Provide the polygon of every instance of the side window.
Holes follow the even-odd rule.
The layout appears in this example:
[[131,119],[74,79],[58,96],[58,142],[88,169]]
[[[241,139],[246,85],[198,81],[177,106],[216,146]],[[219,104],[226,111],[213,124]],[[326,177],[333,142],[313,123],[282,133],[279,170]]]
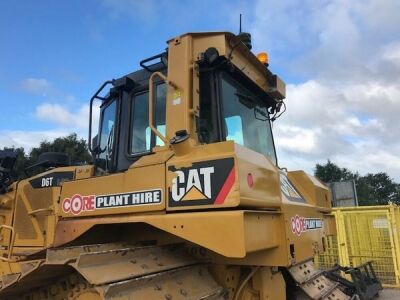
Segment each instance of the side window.
[[133,101],[131,116],[131,143],[131,147],[130,151],[132,154],[146,152],[150,150],[150,132],[147,132],[146,128],[148,127],[148,91],[134,96]]
[[98,162],[99,166],[105,170],[107,170],[111,159],[114,143],[115,128],[116,108],[116,101],[113,101],[107,106],[102,110],[101,118],[100,139],[99,143],[100,145],[100,153],[98,157]]
[[[149,94],[147,91],[133,96],[131,108],[131,125],[130,154],[137,154],[149,152],[155,145],[160,146],[164,145],[163,141],[158,138],[156,139],[155,135],[151,133],[151,130],[149,126],[148,113],[148,100]],[[165,134],[166,104],[166,84],[159,84],[156,88],[154,117],[155,125],[162,134]]]
[[[166,132],[166,90],[167,92],[166,84],[159,84],[156,88],[155,110],[155,114],[154,118],[155,122],[155,125],[157,129],[161,134],[165,136]],[[164,142],[158,137],[156,137],[156,140],[155,145],[158,146],[163,146]]]

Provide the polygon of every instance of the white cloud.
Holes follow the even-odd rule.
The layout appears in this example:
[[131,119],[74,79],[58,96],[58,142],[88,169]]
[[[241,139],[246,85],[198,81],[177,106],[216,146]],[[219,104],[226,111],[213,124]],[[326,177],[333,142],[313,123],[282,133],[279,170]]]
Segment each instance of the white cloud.
[[[89,105],[85,104],[78,104],[76,99],[73,95],[63,92],[58,89],[49,81],[43,78],[28,78],[20,82],[19,88],[28,93],[35,95],[40,95],[46,97],[47,101],[52,101],[38,105],[33,113],[37,120],[53,124],[53,128],[49,130],[23,130],[0,130],[0,148],[7,146],[23,147],[28,151],[33,147],[37,147],[42,140],[52,140],[58,137],[67,135],[71,133],[77,133],[78,136],[86,139],[88,135],[89,109]],[[93,110],[93,124],[96,129],[99,118],[99,106],[94,105]],[[56,102],[63,100],[63,105]]]
[[[40,105],[36,108],[35,115],[40,121],[46,121],[54,124],[54,128],[49,130],[0,130],[0,148],[7,147],[23,147],[28,153],[31,148],[36,147],[44,140],[51,141],[58,137],[65,136],[72,133],[76,133],[81,138],[87,139],[88,133],[89,107],[88,105],[81,105],[76,111],[74,110],[70,111],[67,107],[56,104],[45,103]],[[93,112],[94,117],[93,124],[98,124],[99,108],[95,106]]]
[[38,106],[35,113],[36,117],[41,120],[45,121],[49,121],[61,126],[74,129],[88,129],[89,111],[89,105],[82,105],[78,110],[70,112],[67,107],[57,104],[44,103]]
[[400,134],[400,126],[396,126],[398,117],[400,113],[400,89],[392,84],[385,86],[378,83],[339,86],[312,80],[301,84],[288,86],[287,111],[274,125],[276,144],[283,164],[288,163],[291,168],[305,168],[296,162],[291,156],[302,158],[302,163],[306,160],[310,172],[317,162],[322,162],[329,158],[345,167],[365,173],[370,172],[385,171],[396,178],[400,178],[400,158],[397,154],[400,148],[400,143],[397,138]]
[[25,92],[32,95],[37,95],[45,97],[51,101],[59,101],[63,100],[68,103],[72,103],[76,100],[74,96],[61,90],[57,88],[48,80],[44,78],[35,78],[27,78],[21,81],[19,85],[20,89]]
[[21,89],[29,93],[43,95],[45,96],[51,89],[52,91],[52,86],[50,82],[47,80],[43,78],[27,78],[22,81],[20,85]]
[[383,59],[400,67],[400,42],[396,42],[383,47],[382,51],[383,53],[382,55]]
[[[76,110],[70,111],[67,107],[57,104],[52,104],[47,103],[39,105],[36,109],[35,116],[41,121],[46,121],[53,124],[55,128],[48,130],[22,130],[0,130],[0,148],[7,147],[23,147],[28,153],[32,147],[37,147],[43,140],[51,141],[59,137],[66,136],[72,133],[76,133],[81,138],[87,139],[88,133],[89,107],[88,105],[82,105]],[[98,124],[99,108],[95,106],[93,112],[94,115],[93,124]]]
[[255,48],[269,51],[273,68],[283,70],[296,78],[307,78],[295,84],[287,84],[287,111],[274,125],[275,136],[281,164],[293,168],[304,168],[311,172],[317,162],[323,162],[329,158],[340,165],[362,173],[384,171],[400,181],[400,128],[399,124],[400,106],[400,33],[398,29],[398,17],[400,13],[400,2],[394,0],[380,1],[376,0],[332,1],[263,1],[259,0],[255,7],[255,19],[252,26]]
[[307,154],[312,154],[318,152],[316,140],[317,133],[315,130],[302,128],[293,126],[284,125],[280,126],[280,130],[281,134],[275,137],[275,141],[277,145],[283,149],[292,152],[297,152]]
[[70,134],[71,132],[60,130],[35,131],[30,131],[2,130],[0,133],[0,148],[7,147],[23,147],[27,153],[32,148],[38,146],[40,142],[46,140],[50,141],[56,138]]

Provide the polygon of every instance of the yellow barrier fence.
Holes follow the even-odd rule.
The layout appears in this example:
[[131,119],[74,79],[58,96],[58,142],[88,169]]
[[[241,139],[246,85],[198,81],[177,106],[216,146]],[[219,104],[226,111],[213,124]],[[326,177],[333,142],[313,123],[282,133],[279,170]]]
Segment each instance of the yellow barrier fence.
[[338,263],[343,266],[357,266],[368,261],[374,261],[373,265],[377,276],[385,287],[396,287],[400,288],[400,275],[399,271],[400,263],[400,208],[395,205],[389,205],[387,206],[343,207],[335,208],[333,211],[336,221],[337,236],[330,236],[324,239],[324,249],[326,250],[315,258],[316,264],[323,268],[329,268]]

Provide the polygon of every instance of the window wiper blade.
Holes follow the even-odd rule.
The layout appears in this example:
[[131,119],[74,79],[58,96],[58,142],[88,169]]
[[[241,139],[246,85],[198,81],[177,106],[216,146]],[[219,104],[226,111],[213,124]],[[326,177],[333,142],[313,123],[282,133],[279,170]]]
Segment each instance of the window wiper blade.
[[[269,114],[262,110],[258,107],[255,107],[253,108],[254,112],[254,117],[258,120],[262,121],[266,121],[269,120]],[[263,117],[263,118],[257,116],[257,113]]]
[[257,99],[258,97],[256,96],[248,95],[236,92],[235,95],[241,98],[242,98],[253,101]]
[[238,93],[236,91],[235,95],[239,97],[239,101],[248,108],[254,108],[257,104],[256,97],[254,96]]

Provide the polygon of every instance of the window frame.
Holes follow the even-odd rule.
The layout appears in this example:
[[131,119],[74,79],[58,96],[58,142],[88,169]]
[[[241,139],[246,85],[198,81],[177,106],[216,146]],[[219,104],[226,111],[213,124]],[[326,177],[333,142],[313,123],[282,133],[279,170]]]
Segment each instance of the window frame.
[[[132,91],[129,95],[129,101],[128,105],[129,113],[129,118],[128,122],[129,126],[128,130],[126,130],[128,136],[126,140],[127,141],[125,149],[126,157],[131,160],[133,160],[145,155],[154,154],[153,149],[156,145],[156,138],[155,134],[151,131],[150,140],[150,149],[146,151],[138,152],[132,152],[132,144],[133,118],[133,111],[135,108],[134,100],[137,96],[145,93],[149,94],[149,85],[147,85],[140,89],[141,90],[136,90]],[[155,92],[154,94],[155,100],[157,97],[157,91],[158,91],[157,87],[162,84],[165,84],[162,80],[154,82],[154,88]],[[165,104],[165,114],[167,109],[167,98]],[[154,109],[153,116],[153,120],[155,117],[156,109]],[[149,97],[147,97],[147,106],[149,103]],[[167,124],[164,125],[167,126]]]

